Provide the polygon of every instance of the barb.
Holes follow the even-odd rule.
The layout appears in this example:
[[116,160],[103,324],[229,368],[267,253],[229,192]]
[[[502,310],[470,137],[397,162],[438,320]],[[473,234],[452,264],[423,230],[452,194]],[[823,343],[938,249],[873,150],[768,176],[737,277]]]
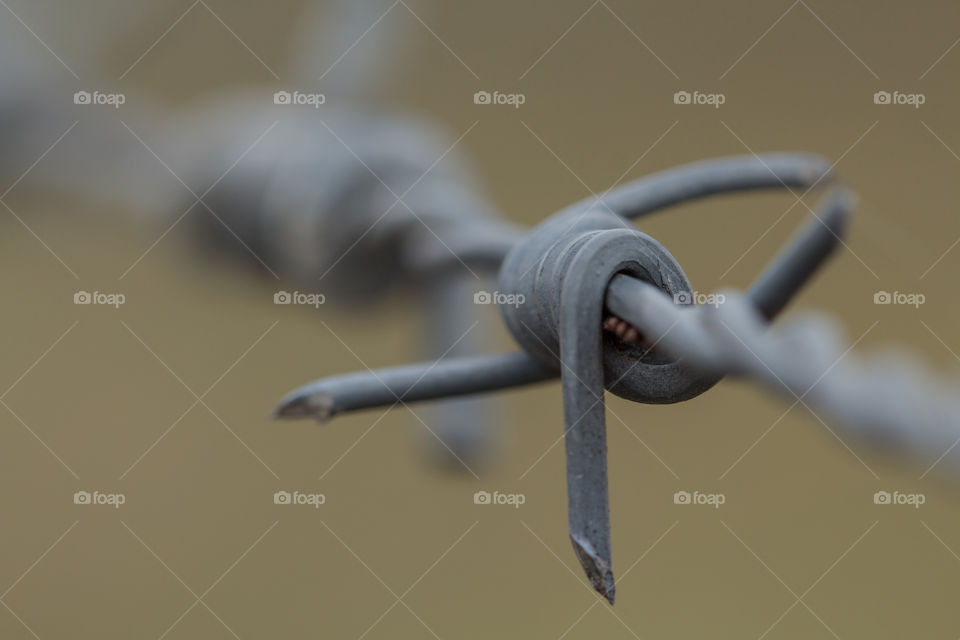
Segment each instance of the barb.
[[280,402],[273,415],[277,418],[291,418],[312,417],[323,422],[342,412],[394,405],[399,399],[408,403],[493,391],[545,381],[556,377],[556,372],[547,368],[523,352],[452,358],[433,362],[387,368],[372,372],[360,372],[324,378],[293,391]]
[[[746,190],[799,187],[808,189],[830,180],[829,163],[817,157],[799,154],[773,154],[711,160],[661,172],[568,207],[525,235],[490,217],[477,222],[462,220],[446,227],[457,256],[481,256],[485,264],[500,265],[500,289],[525,303],[502,309],[506,324],[524,349],[523,353],[465,357],[323,379],[295,391],[282,401],[275,415],[284,418],[312,416],[324,421],[338,412],[489,391],[561,376],[563,388],[570,541],[593,587],[612,603],[615,598],[607,478],[604,388],[639,402],[670,403],[692,398],[714,385],[720,377],[714,370],[699,371],[676,359],[664,359],[659,351],[603,338],[604,302],[616,313],[617,288],[607,286],[623,278],[637,285],[642,282],[673,295],[693,295],[680,265],[657,241],[631,228],[627,221],[676,204],[711,195]],[[758,279],[749,297],[764,318],[773,318],[809,279],[837,244],[850,203],[840,194],[829,201],[824,212]],[[420,265],[443,266],[435,248],[418,251]],[[437,283],[439,300],[450,284],[441,277]]]
[[[515,356],[514,371],[507,361],[475,361],[430,363],[324,378],[299,388],[283,399],[274,414],[278,417],[315,417],[325,420],[340,412],[393,405],[395,395],[382,387],[406,393],[406,401],[432,400],[456,393],[464,395],[546,380],[560,375],[559,348],[555,331],[544,340],[532,331],[543,324],[541,313],[547,313],[529,291],[520,291],[526,302],[516,311],[532,310],[532,316],[518,316],[505,309],[506,321],[529,356]],[[540,272],[534,268],[559,237],[572,235],[591,222],[583,218],[593,209],[608,209],[633,218],[698,198],[741,190],[810,186],[832,181],[827,160],[808,154],[766,154],[714,159],[660,172],[615,189],[597,199],[584,200],[558,212],[537,229],[541,233],[525,247],[514,251],[514,265],[505,264],[500,273],[514,271],[531,280]],[[757,306],[772,319],[811,276],[832,245],[834,236],[843,233],[842,221],[828,213],[821,215],[825,228],[835,229],[828,237],[817,233],[814,240],[798,238],[800,247],[815,246],[815,250],[800,253],[800,257],[780,257],[782,266],[768,269],[754,286]],[[477,226],[469,219],[458,225],[452,247],[463,247],[464,255],[483,255],[485,263],[499,266],[505,256],[525,239],[511,225],[494,220],[487,226]],[[447,388],[444,378],[474,366],[475,376],[455,376]],[[659,379],[676,378],[677,373],[660,366],[655,372]],[[630,228],[624,221],[608,219],[604,221],[614,228]],[[471,244],[469,235],[478,228],[487,233]],[[623,369],[636,369],[634,358],[627,358]],[[421,263],[430,262],[419,249],[410,252],[421,257]],[[653,402],[676,401],[659,395]],[[517,279],[511,275],[501,279]]]

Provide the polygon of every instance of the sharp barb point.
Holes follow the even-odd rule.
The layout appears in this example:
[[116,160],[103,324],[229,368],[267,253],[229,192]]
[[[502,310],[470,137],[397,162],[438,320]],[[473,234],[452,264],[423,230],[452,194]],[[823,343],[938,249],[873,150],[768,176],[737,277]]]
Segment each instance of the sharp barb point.
[[576,537],[570,535],[576,555],[590,582],[592,587],[613,606],[615,599],[615,580],[610,564],[596,553],[589,544],[583,541],[578,541]]
[[322,423],[327,421],[333,416],[333,398],[324,393],[313,393],[311,394],[297,394],[286,397],[275,409],[270,416],[274,419],[293,419],[311,417]]

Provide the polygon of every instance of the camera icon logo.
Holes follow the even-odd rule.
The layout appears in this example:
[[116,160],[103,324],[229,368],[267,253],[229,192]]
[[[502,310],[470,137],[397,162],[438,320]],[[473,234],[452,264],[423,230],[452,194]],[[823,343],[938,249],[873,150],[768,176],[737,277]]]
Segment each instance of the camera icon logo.
[[891,304],[892,300],[891,293],[884,291],[879,291],[874,294],[873,298],[874,304]]
[[74,93],[73,98],[74,103],[80,105],[89,105],[92,101],[92,97],[90,93],[86,91],[78,91]]
[[882,105],[887,104],[891,104],[891,94],[886,91],[877,91],[874,95],[873,100],[875,104]]
[[674,493],[673,499],[674,503],[680,505],[684,505],[691,504],[691,495],[689,492],[680,490]]
[[492,293],[485,291],[481,291],[474,294],[474,304],[484,304],[484,305],[492,303]]
[[674,294],[674,303],[678,305],[690,305],[694,304],[693,294],[691,292],[683,291],[679,291]]
[[274,504],[283,505],[288,505],[292,503],[292,497],[290,492],[284,491],[278,491],[274,493],[273,500]]
[[292,103],[292,96],[290,92],[281,90],[274,93],[273,98],[274,104],[279,105],[288,105]]
[[891,495],[889,492],[880,490],[875,493],[873,499],[875,504],[882,505],[891,504]]
[[73,298],[74,304],[91,304],[92,300],[92,297],[90,293],[85,291],[79,291],[74,294]]
[[492,97],[490,93],[486,91],[479,91],[474,94],[474,103],[478,105],[487,105],[492,103]]
[[477,491],[473,497],[474,504],[481,505],[486,505],[492,503],[491,494],[486,491]]
[[274,304],[280,304],[287,305],[292,303],[292,296],[289,292],[285,291],[279,291],[274,294]]
[[73,500],[74,504],[83,505],[87,505],[91,504],[91,494],[86,491],[76,491],[73,496]]
[[686,91],[676,91],[673,97],[674,104],[682,105],[691,104],[691,94]]

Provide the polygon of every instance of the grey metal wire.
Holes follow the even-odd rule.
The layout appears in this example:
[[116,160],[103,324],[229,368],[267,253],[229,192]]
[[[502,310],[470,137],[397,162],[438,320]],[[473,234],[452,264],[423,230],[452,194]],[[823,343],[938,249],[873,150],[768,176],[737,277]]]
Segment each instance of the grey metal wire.
[[720,305],[678,306],[655,287],[620,275],[612,281],[606,301],[611,310],[634,325],[663,352],[703,372],[715,375],[732,374],[795,400],[811,412],[826,411],[839,432],[927,460],[942,457],[960,442],[960,403],[957,399],[956,381],[950,385],[905,352],[890,351],[863,356],[849,351],[838,324],[826,315],[810,313],[795,318],[781,326],[772,328],[745,295],[729,291]]
[[443,398],[457,395],[487,392],[553,379],[558,374],[522,352],[499,354],[488,354],[445,359],[434,362],[384,368],[374,372],[360,372],[322,379],[293,391],[281,401],[274,416],[286,418],[313,417],[324,422],[340,412]]

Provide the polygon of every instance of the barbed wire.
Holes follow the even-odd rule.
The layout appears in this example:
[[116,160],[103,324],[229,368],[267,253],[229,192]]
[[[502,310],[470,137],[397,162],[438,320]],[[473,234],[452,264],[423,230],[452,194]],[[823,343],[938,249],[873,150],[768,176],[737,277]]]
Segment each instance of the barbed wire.
[[[504,321],[523,350],[513,353],[442,358],[437,361],[324,378],[296,390],[282,400],[274,415],[284,418],[312,416],[324,421],[341,412],[492,391],[561,377],[563,390],[569,527],[574,550],[593,587],[613,604],[614,596],[607,476],[604,390],[638,402],[663,404],[684,401],[705,392],[727,373],[758,384],[762,389],[790,397],[813,413],[823,410],[849,435],[914,455],[944,455],[960,441],[960,411],[951,388],[901,354],[861,358],[844,349],[837,326],[822,316],[799,317],[781,330],[767,327],[842,243],[855,198],[845,189],[835,186],[829,162],[806,154],[767,154],[709,160],[661,172],[565,208],[526,234],[504,235],[480,252],[486,265],[500,257],[499,290],[516,304],[500,306]],[[695,305],[696,296],[680,265],[659,242],[633,228],[629,221],[664,208],[708,196],[746,190],[801,187],[807,191],[828,186],[833,190],[817,209],[811,209],[812,220],[781,250],[745,293],[721,292],[710,305]],[[443,243],[443,248],[468,265],[474,260],[469,246]]]

